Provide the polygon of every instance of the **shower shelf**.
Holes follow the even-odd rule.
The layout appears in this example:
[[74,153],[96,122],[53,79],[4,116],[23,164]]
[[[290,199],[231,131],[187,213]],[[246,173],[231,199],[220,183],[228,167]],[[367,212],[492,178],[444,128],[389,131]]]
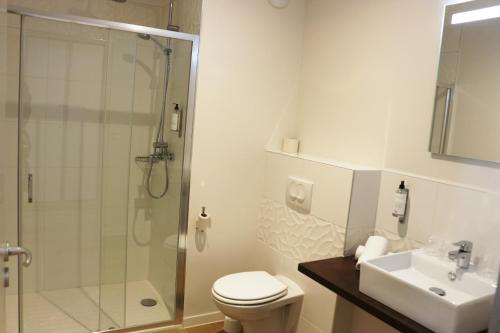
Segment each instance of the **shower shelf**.
[[356,164],[344,161],[330,159],[317,156],[314,156],[301,153],[291,154],[293,153],[287,153],[280,150],[272,149],[266,149],[266,153],[282,155],[290,157],[314,162],[343,168],[352,170],[371,171],[376,171],[380,169],[368,166]]

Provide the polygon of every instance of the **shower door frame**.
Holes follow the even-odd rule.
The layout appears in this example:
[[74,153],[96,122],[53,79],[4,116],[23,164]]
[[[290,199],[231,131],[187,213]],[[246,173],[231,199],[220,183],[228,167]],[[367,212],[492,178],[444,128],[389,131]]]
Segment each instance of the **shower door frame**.
[[[126,23],[69,15],[54,15],[47,12],[16,6],[8,5],[7,12],[19,15],[21,19],[21,30],[23,17],[31,17],[60,22],[70,23],[107,29],[136,33],[148,34],[154,36],[182,40],[191,42],[192,47],[191,54],[191,64],[189,76],[188,95],[188,102],[185,123],[184,151],[182,164],[181,195],[177,252],[175,306],[175,319],[173,320],[103,331],[106,332],[121,333],[160,328],[181,324],[184,312],[184,297],[187,248],[186,243],[188,223],[191,168],[194,118],[199,47],[200,39],[198,35]],[[18,235],[18,245],[22,246],[21,204],[20,206],[22,192],[18,190],[18,219],[17,223]],[[19,286],[18,290],[19,300],[19,320],[22,321],[22,266],[19,264]],[[22,99],[21,88],[19,86],[18,107],[18,117],[21,116]],[[22,76],[21,69],[22,63],[20,58],[19,64],[19,76]],[[22,39],[20,48],[20,57],[22,57]],[[19,328],[22,333],[22,325],[21,321]],[[21,126],[21,118],[18,125]]]

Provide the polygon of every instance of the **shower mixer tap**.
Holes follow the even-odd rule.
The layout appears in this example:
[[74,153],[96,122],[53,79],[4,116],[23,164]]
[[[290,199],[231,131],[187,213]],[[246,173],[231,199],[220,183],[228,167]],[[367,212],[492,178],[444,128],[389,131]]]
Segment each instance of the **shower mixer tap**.
[[[160,199],[167,193],[169,186],[168,161],[173,161],[175,158],[175,154],[168,151],[168,143],[161,141],[154,141],[153,144],[153,153],[146,156],[136,156],[135,161],[148,165],[147,170],[147,175],[145,179],[145,184],[146,190],[151,197],[155,199]],[[165,185],[163,190],[158,196],[152,192],[151,178],[152,180],[153,167],[155,164],[164,162],[165,174]]]
[[153,145],[153,153],[149,155],[145,156],[136,156],[134,161],[139,162],[156,163],[162,161],[171,161],[175,160],[175,154],[171,152],[168,151],[168,143],[164,142],[154,142]]
[[165,160],[172,161],[176,158],[175,157],[174,153],[169,152],[168,149],[168,143],[164,142],[154,142],[153,144],[153,148],[154,152],[151,156],[159,160]]

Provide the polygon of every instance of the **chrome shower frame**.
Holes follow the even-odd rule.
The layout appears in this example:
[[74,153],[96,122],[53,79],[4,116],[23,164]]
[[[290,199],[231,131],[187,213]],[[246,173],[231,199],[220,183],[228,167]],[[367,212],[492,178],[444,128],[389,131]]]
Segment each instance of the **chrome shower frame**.
[[[188,223],[190,182],[192,153],[193,132],[196,88],[196,83],[198,67],[198,57],[200,40],[198,35],[131,24],[69,15],[56,15],[47,12],[29,9],[17,6],[7,5],[7,12],[26,17],[33,17],[55,21],[129,32],[188,41],[192,44],[188,94],[188,102],[185,123],[185,129],[184,152],[182,166],[181,191],[181,198],[179,222],[176,281],[176,304],[174,320],[117,329],[101,331],[106,332],[120,333],[153,330],[181,324],[184,313],[184,298],[186,263],[186,243]],[[22,246],[22,238],[20,220],[18,220],[18,245]],[[19,283],[18,293],[22,296],[22,283]],[[19,116],[22,103],[21,96],[19,96]],[[22,318],[22,307],[19,305],[19,318]],[[18,216],[20,216],[20,208],[18,204]]]

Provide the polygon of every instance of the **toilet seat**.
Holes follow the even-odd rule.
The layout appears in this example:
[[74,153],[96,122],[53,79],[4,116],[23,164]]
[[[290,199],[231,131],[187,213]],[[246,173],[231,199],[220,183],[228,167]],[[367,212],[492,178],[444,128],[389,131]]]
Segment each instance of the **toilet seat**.
[[286,290],[280,294],[275,295],[267,298],[252,300],[244,301],[226,298],[223,297],[219,295],[212,289],[212,293],[214,298],[215,298],[221,302],[233,305],[249,306],[254,305],[264,304],[275,300],[287,295],[288,291]]
[[239,305],[254,305],[267,303],[285,296],[288,292],[288,286],[268,273],[263,271],[255,271],[253,272],[246,272],[231,274],[218,279],[214,284],[212,290],[213,296],[220,301],[225,303]]

